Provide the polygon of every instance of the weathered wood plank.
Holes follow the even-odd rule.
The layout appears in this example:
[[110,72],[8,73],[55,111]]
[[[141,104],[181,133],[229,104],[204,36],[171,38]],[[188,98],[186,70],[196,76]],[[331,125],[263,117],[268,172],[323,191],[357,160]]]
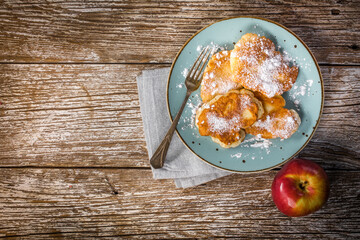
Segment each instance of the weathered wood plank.
[[128,162],[132,162],[131,166],[144,166],[144,161],[138,161],[147,155],[144,139],[135,78],[145,66],[87,65],[56,65],[0,65],[1,71],[1,133],[1,157],[3,166],[11,163],[15,159],[23,159],[22,164],[28,165],[35,161],[43,161],[57,165],[64,160],[71,166],[71,162],[77,162],[77,159],[87,162],[86,166],[110,166],[117,163],[121,165],[122,159]]
[[203,27],[220,19],[242,15],[248,15],[264,17],[278,22],[288,27],[301,37],[311,49],[320,63],[355,64],[360,64],[360,22],[358,16],[360,9],[359,1],[283,1],[252,0],[248,1],[160,1],[110,1],[97,0],[89,2],[77,1],[36,1],[36,3],[17,0],[2,1],[0,8],[0,62],[116,62],[120,63],[137,62],[145,62],[170,63],[180,48],[190,36]]
[[[266,239],[279,238],[347,239],[359,237],[360,211],[360,172],[327,171],[332,185],[329,201],[322,210],[310,216],[299,218],[289,218],[279,212],[272,201],[270,188],[275,172],[270,172],[252,175],[233,175],[193,188],[183,190],[174,188],[172,181],[168,180],[157,181],[152,179],[151,170],[130,169],[114,170],[89,169],[0,169],[0,217],[1,221],[0,236],[29,236],[35,239],[42,239],[58,237],[72,239],[116,236],[130,238],[139,237],[151,239],[158,238],[229,237],[237,238],[242,237],[248,238],[265,237]],[[114,194],[110,184],[115,188],[118,194]]]
[[[102,167],[148,167],[147,152],[145,144],[135,78],[144,69],[154,68],[160,66],[134,65],[95,65],[87,64],[61,65],[55,64],[41,65],[3,64],[0,68],[0,134],[0,166],[69,166],[79,167],[83,166]],[[322,67],[325,83],[326,97],[324,113],[319,127],[312,141],[303,151],[300,155],[322,162],[329,168],[346,168],[359,169],[359,157],[360,131],[358,127],[360,115],[359,107],[360,95],[360,68],[352,67]]]

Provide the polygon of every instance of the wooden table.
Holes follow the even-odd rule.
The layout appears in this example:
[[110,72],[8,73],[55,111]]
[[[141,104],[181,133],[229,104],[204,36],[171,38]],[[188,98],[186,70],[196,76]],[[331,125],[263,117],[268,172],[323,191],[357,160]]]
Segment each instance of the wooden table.
[[[110,238],[228,238],[265,238],[360,239],[360,223],[360,109],[360,2],[347,0],[327,1],[196,1],[63,1],[28,1],[10,0],[0,2],[0,175],[0,237],[44,239],[55,238],[73,239]],[[291,29],[307,43],[319,62],[325,85],[325,106],[319,128],[300,156],[313,160],[325,168],[331,181],[331,193],[327,205],[315,214],[300,218],[289,218],[280,213],[272,202],[270,186],[277,169],[265,173],[249,175],[231,175],[191,189],[176,189],[171,180],[153,180],[148,161],[135,78],[144,70],[169,66],[184,42],[201,28],[220,19],[240,15],[261,16],[278,22]]]

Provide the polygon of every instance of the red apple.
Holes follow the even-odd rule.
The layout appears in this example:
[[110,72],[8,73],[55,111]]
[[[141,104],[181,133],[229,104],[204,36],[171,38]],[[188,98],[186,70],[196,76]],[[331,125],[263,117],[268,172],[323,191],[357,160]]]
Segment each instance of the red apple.
[[287,216],[295,217],[304,216],[314,212],[320,209],[324,205],[328,198],[329,192],[329,184],[327,176],[324,170],[317,164],[309,160],[301,159],[297,158],[292,160],[283,166],[283,167],[276,175],[272,184],[272,198],[278,209]]

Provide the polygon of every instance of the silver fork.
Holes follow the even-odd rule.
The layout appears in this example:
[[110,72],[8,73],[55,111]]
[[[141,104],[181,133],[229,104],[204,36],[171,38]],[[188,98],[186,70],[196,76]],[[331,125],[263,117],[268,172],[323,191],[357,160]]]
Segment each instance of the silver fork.
[[202,51],[196,60],[194,64],[187,75],[185,81],[185,85],[187,89],[186,95],[178,113],[177,114],[163,140],[155,152],[150,160],[151,166],[156,169],[163,167],[166,155],[172,139],[173,134],[175,130],[184,108],[188,99],[192,92],[198,89],[200,85],[202,77],[201,78],[201,73],[205,65],[214,49],[210,50],[208,46],[202,50]]

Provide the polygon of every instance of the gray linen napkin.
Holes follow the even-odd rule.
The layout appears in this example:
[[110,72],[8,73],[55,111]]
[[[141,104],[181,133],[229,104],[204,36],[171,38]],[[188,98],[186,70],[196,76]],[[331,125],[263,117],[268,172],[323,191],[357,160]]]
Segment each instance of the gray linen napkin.
[[[141,75],[137,77],[137,83],[141,110],[148,153],[150,159],[153,154],[156,150],[171,125],[167,110],[166,101],[166,93],[167,79],[169,74],[170,68],[160,68],[162,69],[144,70]],[[152,169],[154,179],[174,179],[176,187],[185,188],[195,186],[212,180],[221,177],[231,174],[231,173],[213,167],[204,162],[187,149],[175,132],[171,143],[163,169]]]

